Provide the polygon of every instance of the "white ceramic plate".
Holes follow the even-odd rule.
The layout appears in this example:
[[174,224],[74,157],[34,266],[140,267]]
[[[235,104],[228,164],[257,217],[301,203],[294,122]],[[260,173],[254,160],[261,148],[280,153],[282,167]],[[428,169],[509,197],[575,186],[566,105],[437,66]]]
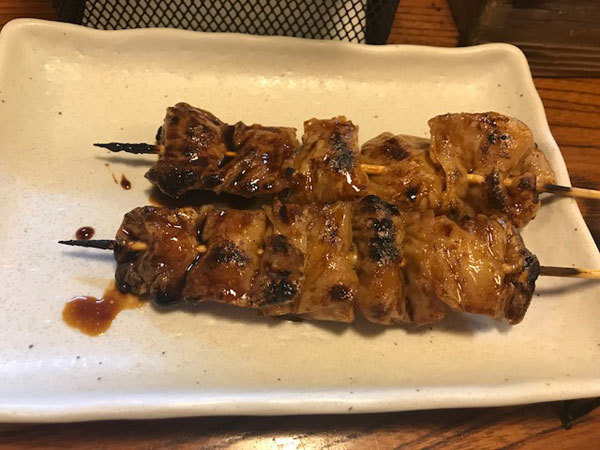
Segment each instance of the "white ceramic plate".
[[[194,311],[160,312],[150,306],[121,314],[106,334],[92,339],[64,325],[60,317],[64,303],[77,294],[100,296],[114,273],[112,254],[69,249],[56,244],[84,224],[95,227],[96,237],[112,238],[124,212],[148,202],[148,184],[142,176],[154,157],[118,156],[91,147],[97,141],[151,141],[167,106],[182,100],[209,110],[227,122],[241,121],[299,127],[306,118],[344,114],[360,125],[361,142],[384,130],[427,136],[427,119],[443,112],[496,110],[520,118],[533,129],[539,146],[546,152],[561,184],[570,183],[563,160],[549,130],[524,57],[515,47],[498,44],[459,49],[400,46],[370,47],[343,43],[164,30],[100,32],[69,25],[19,19],[3,28],[0,40],[0,125],[1,129],[0,186],[0,421],[59,421],[110,418],[140,418],[219,414],[269,414],[363,412],[511,404],[600,395],[600,284],[588,281],[539,279],[537,294],[523,323],[513,328],[482,318],[459,315],[430,329],[411,331],[400,327],[386,328],[360,321],[351,326],[257,318],[255,312],[209,304]],[[563,199],[544,204],[536,220],[523,232],[527,244],[546,265],[600,267],[600,257],[574,201]],[[130,178],[134,188],[124,192],[111,178],[111,172]]]

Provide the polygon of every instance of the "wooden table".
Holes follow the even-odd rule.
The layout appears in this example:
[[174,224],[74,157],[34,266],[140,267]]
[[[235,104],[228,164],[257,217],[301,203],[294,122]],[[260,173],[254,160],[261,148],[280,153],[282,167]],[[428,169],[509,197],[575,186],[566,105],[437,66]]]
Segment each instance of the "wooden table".
[[[535,448],[592,448],[600,438],[600,408],[581,418],[570,431],[563,429],[558,418],[559,402],[515,407],[429,411],[384,414],[324,416],[200,418],[142,421],[98,422],[78,424],[29,425],[0,425],[0,445],[28,448],[43,446],[65,447],[72,446],[92,448],[120,447],[251,448],[354,448],[429,447],[494,448],[526,445]],[[557,79],[537,78],[535,83],[544,103],[551,129],[562,151],[574,185],[600,189],[600,79]],[[402,0],[388,43],[401,43],[454,46],[457,40],[457,32],[445,0]],[[49,0],[3,0],[0,4],[0,26],[12,18],[20,17],[55,18]],[[596,242],[600,245],[600,202],[582,201],[579,205]]]

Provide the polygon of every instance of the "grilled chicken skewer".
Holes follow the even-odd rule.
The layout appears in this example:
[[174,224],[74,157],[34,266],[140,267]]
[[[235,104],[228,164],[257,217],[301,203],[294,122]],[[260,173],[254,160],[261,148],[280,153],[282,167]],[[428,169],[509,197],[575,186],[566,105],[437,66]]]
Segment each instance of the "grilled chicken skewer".
[[534,217],[539,207],[538,192],[600,198],[600,192],[554,185],[554,176],[542,152],[537,149],[530,130],[520,121],[495,113],[473,114],[448,114],[433,118],[430,122],[432,141],[414,137],[385,133],[369,141],[359,150],[357,142],[357,127],[343,117],[326,120],[311,119],[305,123],[304,145],[299,148],[294,129],[238,124],[231,126],[225,124],[208,112],[180,103],[168,109],[165,122],[157,135],[158,145],[140,144],[95,144],[113,151],[131,151],[135,153],[159,153],[159,161],[146,174],[147,178],[169,196],[177,198],[190,190],[205,189],[249,197],[291,191],[290,200],[297,202],[328,202],[340,200],[353,200],[372,192],[404,208],[423,210],[431,208],[438,214],[446,214],[458,219],[480,213],[491,215],[500,213],[508,217],[521,228]]
[[[404,322],[420,324],[441,320],[449,308],[507,319],[513,324],[521,321],[529,304],[540,268],[536,258],[525,247],[515,227],[506,220],[479,216],[457,222],[431,212],[402,214],[396,207],[372,195],[355,202],[338,202],[331,205],[274,203],[263,210],[246,211],[210,207],[172,209],[149,207],[138,208],[126,214],[112,246],[117,264],[116,277],[118,289],[154,299],[159,305],[183,301],[191,304],[211,300],[258,309],[266,315],[298,314],[316,319],[353,322],[355,305],[369,321],[385,324]],[[78,241],[65,241],[73,246]]]

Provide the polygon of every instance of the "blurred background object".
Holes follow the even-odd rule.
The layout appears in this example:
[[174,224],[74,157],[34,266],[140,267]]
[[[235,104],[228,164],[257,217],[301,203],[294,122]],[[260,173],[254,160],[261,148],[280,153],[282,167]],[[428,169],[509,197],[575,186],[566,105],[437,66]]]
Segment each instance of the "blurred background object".
[[160,27],[179,28],[212,32],[236,32],[261,35],[276,35],[323,39],[331,39],[372,44],[386,44],[399,0],[202,0],[145,0],[137,1],[115,0],[54,0],[59,20],[101,29],[114,29]]
[[518,46],[527,55],[534,76],[600,76],[600,0],[448,0],[460,32],[459,45],[470,45],[491,42],[508,42]]

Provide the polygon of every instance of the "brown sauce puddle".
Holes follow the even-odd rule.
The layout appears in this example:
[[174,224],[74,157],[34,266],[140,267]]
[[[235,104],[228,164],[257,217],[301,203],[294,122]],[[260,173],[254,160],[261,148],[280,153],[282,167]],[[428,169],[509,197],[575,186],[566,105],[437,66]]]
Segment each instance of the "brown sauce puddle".
[[123,189],[127,190],[131,189],[131,182],[126,178],[125,174],[122,174],[120,184]]
[[80,228],[76,231],[75,236],[78,240],[89,240],[93,237],[95,232],[94,228],[87,226],[85,226]]
[[63,320],[67,325],[80,331],[81,332],[90,336],[97,336],[108,330],[116,316],[123,310],[140,308],[144,303],[140,299],[131,294],[122,294],[113,284],[106,289],[103,296],[99,299],[89,296],[78,296],[67,302],[63,310],[62,315]]

